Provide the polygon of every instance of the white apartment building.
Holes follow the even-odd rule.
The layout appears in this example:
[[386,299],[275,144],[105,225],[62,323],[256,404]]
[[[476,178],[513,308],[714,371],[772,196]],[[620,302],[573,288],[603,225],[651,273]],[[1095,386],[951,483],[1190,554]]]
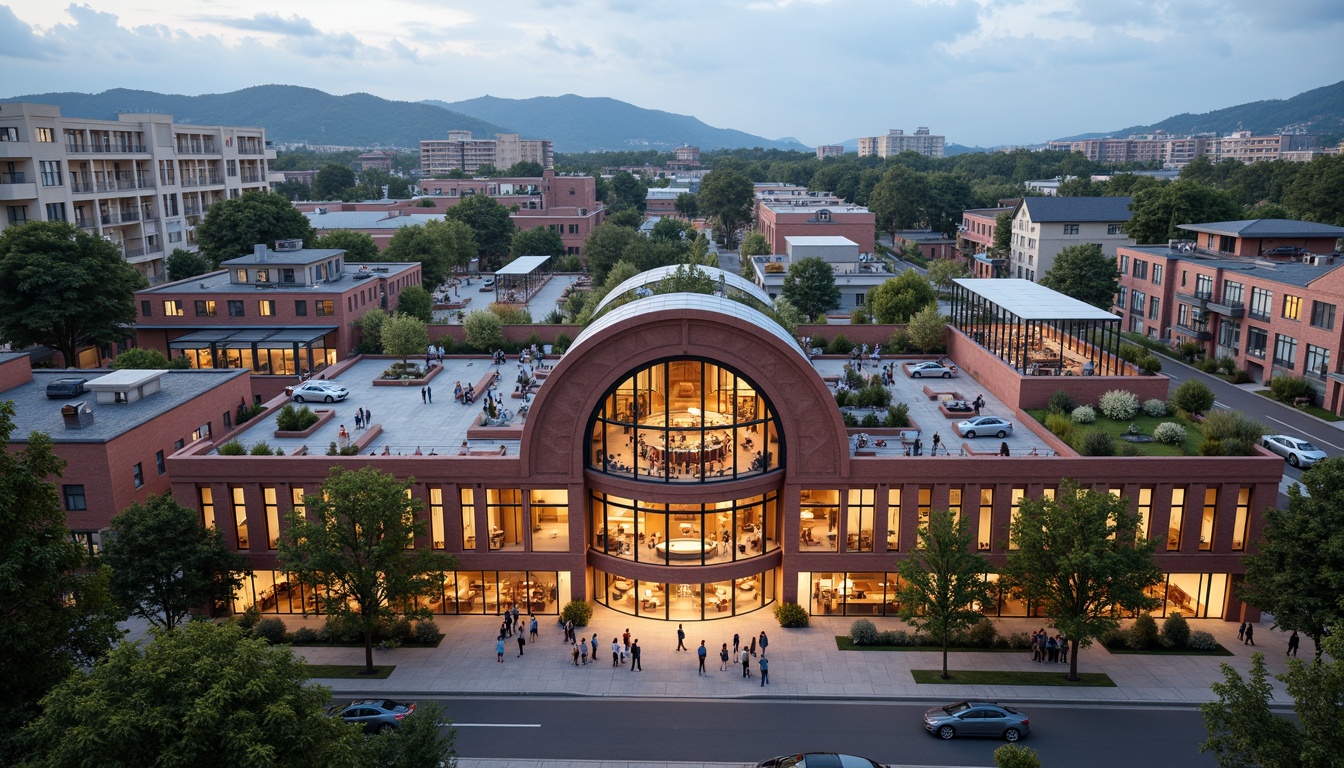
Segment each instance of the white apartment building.
[[420,145],[422,174],[426,176],[445,175],[454,171],[472,174],[487,164],[502,172],[518,162],[531,161],[540,164],[543,169],[552,169],[554,165],[553,141],[547,140],[521,140],[518,134],[496,134],[495,139],[473,139],[470,131],[452,130],[446,140],[421,140]]
[[0,203],[5,209],[0,229],[34,220],[65,220],[121,246],[124,256],[154,285],[166,279],[166,255],[176,248],[195,250],[195,229],[210,204],[252,190],[265,190],[283,177],[268,170],[268,161],[276,158],[261,127],[174,125],[172,116],[161,114],[122,114],[115,120],[63,117],[58,106],[16,102],[0,104]]
[[858,156],[895,156],[906,150],[932,157],[944,157],[945,137],[941,135],[931,135],[928,127],[918,127],[914,134],[905,134],[903,130],[890,129],[885,136],[859,138]]
[[1012,225],[1011,253],[1006,276],[1036,281],[1049,270],[1059,252],[1068,246],[1091,243],[1099,244],[1104,254],[1115,258],[1117,246],[1135,244],[1134,240],[1125,234],[1122,225],[1130,219],[1130,197],[1088,197],[1028,196],[1019,203],[1014,213]]

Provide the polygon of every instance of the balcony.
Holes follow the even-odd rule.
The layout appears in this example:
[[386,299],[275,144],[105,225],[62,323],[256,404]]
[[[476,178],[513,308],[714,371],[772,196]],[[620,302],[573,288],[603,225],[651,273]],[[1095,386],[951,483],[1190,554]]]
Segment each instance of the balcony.
[[31,143],[24,141],[0,141],[0,159],[17,158],[32,158]]
[[1177,300],[1191,305],[1201,309],[1207,308],[1208,304],[1212,299],[1212,292],[1198,291],[1192,293],[1188,293],[1177,291],[1175,294]]
[[94,192],[94,187],[93,183],[87,180],[79,180],[72,177],[70,181],[71,192],[74,194],[90,194]]
[[1212,339],[1212,335],[1210,331],[1206,329],[1201,329],[1178,323],[1172,326],[1173,331],[1177,333],[1191,338],[1197,341],[1202,342],[1208,341]]
[[90,230],[96,229],[97,223],[93,218],[85,217],[76,217],[74,220],[75,225],[81,229]]
[[257,146],[240,145],[237,151],[239,155],[259,156],[264,154],[264,149]]
[[14,173],[0,173],[0,200],[13,201],[37,198],[37,184],[33,182],[26,182],[26,174],[19,172]]
[[1241,301],[1228,301],[1224,300],[1216,301],[1211,300],[1207,302],[1207,309],[1218,314],[1237,319],[1244,317],[1245,313],[1245,304]]
[[241,183],[258,183],[262,181],[260,174],[254,173],[243,173],[241,176]]
[[66,149],[67,153],[82,154],[143,154],[149,152],[147,146],[138,144],[118,143],[87,144],[67,142]]

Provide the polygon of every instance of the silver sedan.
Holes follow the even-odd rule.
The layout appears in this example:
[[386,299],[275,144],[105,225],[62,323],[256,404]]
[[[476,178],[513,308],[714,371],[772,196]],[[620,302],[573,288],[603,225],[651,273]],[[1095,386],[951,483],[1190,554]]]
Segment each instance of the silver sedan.
[[1287,435],[1267,435],[1262,438],[1262,445],[1273,452],[1283,456],[1288,463],[1295,467],[1309,467],[1318,461],[1327,458],[1327,453],[1305,440]]
[[1002,738],[1010,742],[1016,742],[1030,733],[1030,721],[1027,715],[1011,707],[999,705],[993,702],[964,701],[926,711],[923,720],[925,729],[945,740],[960,736],[978,736]]

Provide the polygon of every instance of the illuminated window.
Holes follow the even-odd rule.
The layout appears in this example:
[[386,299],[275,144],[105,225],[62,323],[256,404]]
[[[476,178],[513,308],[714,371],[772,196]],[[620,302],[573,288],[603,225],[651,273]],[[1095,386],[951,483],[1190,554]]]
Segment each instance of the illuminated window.
[[1238,494],[1233,527],[1233,535],[1232,550],[1244,552],[1249,523],[1251,500],[1251,489],[1247,487],[1240,487]]
[[212,487],[201,487],[199,490],[200,504],[202,512],[202,521],[205,528],[210,529],[214,529],[216,525],[215,512]]
[[874,508],[874,491],[870,489],[849,489],[846,512],[846,541],[845,552],[873,552],[872,536]]
[[264,513],[267,529],[267,548],[273,550],[277,548],[279,536],[279,512],[277,490],[273,487],[266,487],[262,488]]
[[1010,532],[1008,550],[1018,550],[1019,546],[1015,538],[1013,531],[1016,527],[1020,514],[1020,506],[1026,492],[1025,487],[1014,487],[1011,492],[1010,501]]
[[901,488],[892,488],[888,492],[887,551],[897,551],[899,546],[899,539],[901,504]]
[[805,551],[836,551],[839,514],[840,491],[833,489],[801,489],[800,494],[800,550]]
[[276,304],[274,300],[259,300],[258,302],[259,314],[264,317],[270,317],[275,316]]
[[1283,304],[1282,315],[1285,319],[1300,320],[1302,305],[1302,297],[1291,295],[1285,295]]
[[1167,551],[1179,551],[1181,547],[1182,531],[1182,526],[1185,504],[1186,488],[1174,488],[1172,492],[1170,518],[1167,545]]
[[952,515],[954,527],[960,524],[963,502],[963,489],[959,488],[951,488],[949,491],[948,510]]
[[1214,527],[1216,516],[1216,509],[1218,501],[1218,488],[1206,488],[1201,521],[1199,550],[1204,551],[1211,551],[1214,532]]
[[232,486],[231,492],[236,533],[239,550],[249,549],[249,540],[247,524],[247,510],[244,489],[238,486]]
[[1138,496],[1136,540],[1142,541],[1147,538],[1152,506],[1153,489],[1149,487],[1139,488]]
[[441,488],[432,487],[428,489],[431,536],[431,545],[433,549],[440,550],[445,549],[445,538],[443,492]]
[[980,490],[980,499],[977,548],[980,551],[989,551],[991,547],[991,523],[994,492],[992,488],[982,488]]
[[291,498],[292,510],[299,515],[306,515],[305,490],[300,486],[291,487]]
[[[920,487],[918,490],[917,505],[917,529],[919,533],[926,532],[931,513],[932,488],[927,487]],[[923,544],[917,541],[916,547],[923,550]]]
[[475,528],[475,516],[474,489],[467,488],[460,491],[461,513],[464,547],[464,551],[474,551],[477,547]]
[[170,299],[163,301],[164,316],[169,317],[181,317],[185,315],[183,304],[181,300]]

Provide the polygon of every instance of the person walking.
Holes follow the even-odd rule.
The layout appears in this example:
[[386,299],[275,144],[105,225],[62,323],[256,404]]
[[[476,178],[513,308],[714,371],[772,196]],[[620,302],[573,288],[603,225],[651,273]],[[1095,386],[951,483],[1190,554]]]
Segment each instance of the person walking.
[[580,654],[581,665],[586,667],[588,659],[588,643],[580,641],[577,644],[579,648]]
[[623,643],[625,652],[628,654],[631,646],[631,639],[630,630],[626,628],[622,636]]
[[591,637],[590,645],[591,643],[591,654],[593,662],[596,663],[598,652],[598,645],[599,645],[596,632]]
[[742,678],[750,678],[750,655],[748,649],[742,648],[740,656],[740,660],[742,667]]
[[574,666],[579,666],[579,651],[577,643],[573,642],[571,644],[571,653]]
[[729,653],[727,643],[723,643],[720,653],[721,665],[719,671],[727,671],[729,660]]
[[936,431],[933,435],[931,443],[931,456],[936,456],[941,443],[941,437]]
[[685,633],[683,627],[680,623],[677,630],[677,644],[676,651],[684,651],[688,650],[684,644]]
[[631,666],[631,671],[637,670],[642,671],[641,656],[641,649],[636,638],[630,648]]
[[620,660],[623,653],[623,648],[618,637],[613,637],[612,646],[613,667],[617,667],[620,666]]
[[763,687],[769,684],[768,676],[769,666],[768,658],[765,655],[763,651],[758,664],[761,678],[761,686]]
[[697,650],[698,662],[698,675],[707,675],[705,667],[707,656],[707,648],[703,639]]
[[1246,631],[1248,624],[1247,622],[1242,622],[1239,627],[1238,632],[1238,640],[1244,642],[1245,636]]
[[524,647],[527,641],[520,631],[517,636],[517,641],[519,652],[517,657],[522,657],[524,654]]
[[768,638],[765,632],[761,630],[759,638],[760,655],[764,658],[768,644]]
[[497,663],[503,663],[505,641],[504,637],[501,633],[497,639],[496,647],[497,659]]
[[535,616],[531,614],[529,626],[529,639],[535,643],[538,638],[538,622]]
[[753,636],[750,643],[750,653],[753,658],[757,655],[757,638]]
[[1288,648],[1286,656],[1297,657],[1300,641],[1297,629],[1293,631],[1288,641]]
[[740,651],[740,641],[739,636],[736,632],[733,636],[733,642],[732,653],[735,660],[738,656]]
[[432,404],[432,386],[428,385],[425,388],[428,403]]
[[1248,645],[1255,646],[1254,639],[1254,628],[1253,624],[1248,623],[1246,627],[1244,644]]
[[427,395],[427,391],[426,387],[422,387],[421,393],[422,397],[422,403],[428,403]]

